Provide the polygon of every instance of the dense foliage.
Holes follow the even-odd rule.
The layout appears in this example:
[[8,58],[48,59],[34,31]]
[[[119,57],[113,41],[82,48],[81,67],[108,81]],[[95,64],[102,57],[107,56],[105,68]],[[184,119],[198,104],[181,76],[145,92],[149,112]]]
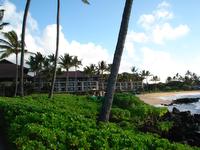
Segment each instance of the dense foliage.
[[[119,94],[115,95],[114,106],[112,110],[111,123],[100,123],[97,127],[96,122],[96,118],[98,114],[101,102],[100,100],[85,96],[78,96],[61,94],[59,95],[55,95],[54,99],[49,100],[46,95],[35,95],[27,96],[22,100],[19,98],[10,98],[0,97],[0,127],[5,129],[7,137],[12,149],[29,149],[27,150],[36,149],[77,149],[133,149],[156,150],[167,149],[182,150],[199,149],[190,147],[189,146],[175,143],[170,143],[168,140],[160,138],[157,134],[143,133],[138,130],[138,128],[150,116],[158,116],[163,114],[166,110],[162,109],[162,110],[146,105],[133,95],[127,94]],[[164,123],[160,123],[160,128],[167,131],[166,126]]]

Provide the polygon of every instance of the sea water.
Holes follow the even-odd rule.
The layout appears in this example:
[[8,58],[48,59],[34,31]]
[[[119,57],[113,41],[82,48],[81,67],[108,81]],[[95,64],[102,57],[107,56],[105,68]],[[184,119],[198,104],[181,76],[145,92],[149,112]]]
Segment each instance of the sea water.
[[190,111],[192,115],[193,114],[200,114],[200,93],[192,93],[188,94],[189,93],[185,94],[178,94],[174,96],[162,97],[161,98],[161,99],[166,100],[172,100],[172,101],[177,99],[186,98],[199,98],[199,101],[198,102],[183,104],[174,104],[170,106],[168,106],[169,111],[173,111],[171,110],[175,107],[181,111]]

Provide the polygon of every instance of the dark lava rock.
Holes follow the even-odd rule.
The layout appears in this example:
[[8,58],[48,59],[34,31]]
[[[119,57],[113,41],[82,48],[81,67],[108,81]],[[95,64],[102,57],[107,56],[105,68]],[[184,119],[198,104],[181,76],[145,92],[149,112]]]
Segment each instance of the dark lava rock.
[[184,104],[191,103],[198,102],[200,98],[181,98],[179,99],[173,100],[172,104]]

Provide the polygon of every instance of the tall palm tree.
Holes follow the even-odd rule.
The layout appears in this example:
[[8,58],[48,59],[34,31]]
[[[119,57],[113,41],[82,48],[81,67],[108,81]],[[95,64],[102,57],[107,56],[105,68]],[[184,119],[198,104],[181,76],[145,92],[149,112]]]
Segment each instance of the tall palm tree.
[[77,88],[77,67],[78,69],[80,65],[81,67],[82,63],[80,59],[79,61],[77,56],[74,56],[72,60],[72,64],[75,68],[75,84],[74,87],[76,92]]
[[15,91],[14,96],[16,96],[18,89],[18,68],[19,70],[18,65],[18,55],[21,51],[21,41],[19,41],[18,37],[15,31],[10,31],[6,33],[2,33],[4,38],[6,39],[0,39],[0,48],[3,49],[0,53],[2,54],[0,58],[1,59],[8,57],[12,54],[15,54],[16,58],[16,68],[15,85]]
[[73,61],[72,63],[73,57],[66,53],[66,54],[63,55],[65,56],[60,56],[60,62],[59,63],[61,68],[65,69],[66,71],[66,91],[68,91],[68,87],[67,86],[69,79],[68,72],[69,74],[69,70],[73,65]]
[[54,68],[51,84],[51,88],[49,92],[49,98],[52,98],[53,96],[54,87],[56,78],[56,70],[58,57],[59,43],[59,33],[60,19],[60,0],[57,0],[57,28],[56,43],[56,50],[55,55]]
[[24,51],[25,43],[25,36],[26,22],[28,14],[28,12],[31,0],[27,0],[26,3],[24,14],[22,28],[22,32],[21,47],[21,54],[20,69],[20,96],[23,97],[24,95],[24,57],[25,49]]
[[120,65],[122,53],[123,53],[124,46],[127,33],[128,29],[128,25],[131,12],[131,11],[133,0],[126,0],[126,1],[122,18],[117,44],[114,56],[113,63],[111,70],[111,74],[110,74],[106,91],[105,98],[104,102],[103,102],[101,111],[98,121],[109,121],[110,110],[111,110],[113,100],[114,92],[115,90],[117,77]]

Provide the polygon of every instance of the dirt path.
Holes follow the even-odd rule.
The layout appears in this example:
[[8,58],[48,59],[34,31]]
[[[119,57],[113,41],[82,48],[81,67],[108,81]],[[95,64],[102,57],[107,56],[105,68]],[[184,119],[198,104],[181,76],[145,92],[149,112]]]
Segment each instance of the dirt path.
[[196,95],[194,94],[200,95],[200,90],[196,91],[189,91],[173,92],[166,92],[154,93],[142,94],[137,96],[146,103],[152,105],[168,104],[170,104],[173,99],[173,97],[175,97],[179,95]]

